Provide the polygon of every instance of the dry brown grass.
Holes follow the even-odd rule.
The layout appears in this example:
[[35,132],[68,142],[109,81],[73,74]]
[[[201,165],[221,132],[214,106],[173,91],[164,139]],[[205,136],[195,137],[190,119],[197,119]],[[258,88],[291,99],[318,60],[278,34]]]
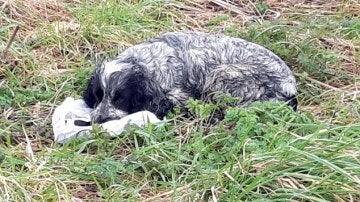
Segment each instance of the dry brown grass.
[[55,21],[65,21],[69,22],[72,18],[71,14],[64,8],[64,3],[75,3],[78,1],[66,0],[51,0],[47,1],[37,0],[30,0],[26,1],[18,0],[1,0],[0,5],[1,11],[4,12],[7,18],[2,18],[2,22],[7,21],[13,21],[21,25],[24,30],[29,30],[34,29],[37,24],[47,23],[51,23]]
[[[38,42],[40,35],[46,35],[46,30],[50,28],[54,28],[56,33],[65,32],[70,33],[76,31],[79,25],[75,23],[73,17],[64,5],[67,3],[74,4],[78,3],[78,1],[68,0],[49,0],[51,1],[35,0],[24,1],[20,0],[0,0],[0,9],[3,13],[3,15],[0,19],[0,25],[5,26],[11,26],[16,25],[21,27],[16,35],[16,38],[26,44],[32,45]],[[64,69],[63,65],[65,60],[64,52],[56,46],[44,47],[37,46],[35,45],[30,53],[18,48],[13,48],[2,62],[9,64],[13,64],[9,66],[17,66],[21,63],[30,64],[32,63],[39,64],[41,74],[49,74],[49,72],[62,73],[56,69]],[[23,69],[29,73],[33,73],[37,74],[39,72],[33,72],[33,69]]]
[[[337,66],[333,66],[330,68],[338,69],[346,71],[355,76],[360,76],[360,67],[358,61],[356,61],[355,52],[356,50],[360,50],[360,44],[354,44],[350,41],[345,39],[339,38],[322,38],[320,39],[319,40],[319,45],[326,47],[328,49],[332,50],[337,53],[341,61],[341,64]],[[337,85],[338,84],[333,84],[338,87],[342,85],[341,84]]]
[[[184,4],[169,4],[182,12],[186,18],[184,20],[186,23],[196,29],[202,29],[204,25],[208,23],[210,19],[226,14],[231,14],[230,18],[224,22],[222,22],[222,26],[234,24],[244,24],[252,19],[260,22],[264,20],[271,20],[280,19],[287,20],[288,16],[299,15],[311,15],[315,13],[326,15],[332,15],[340,12],[339,9],[344,12],[353,17],[358,16],[360,12],[360,3],[355,0],[349,0],[344,3],[336,0],[327,1],[319,0],[315,1],[303,0],[267,0],[263,1],[235,0],[230,1],[218,0],[186,0]],[[261,13],[255,5],[259,3],[265,3],[268,7],[265,13]],[[296,22],[288,22],[291,23],[298,23]]]

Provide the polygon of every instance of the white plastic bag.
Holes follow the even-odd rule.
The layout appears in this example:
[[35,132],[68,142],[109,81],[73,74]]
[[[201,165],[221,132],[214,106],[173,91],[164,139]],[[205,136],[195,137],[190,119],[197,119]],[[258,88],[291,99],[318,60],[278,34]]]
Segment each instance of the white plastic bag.
[[[52,119],[52,123],[54,135],[54,140],[59,143],[63,143],[73,138],[85,136],[91,137],[92,126],[79,126],[78,122],[80,121],[84,123],[90,123],[90,115],[93,109],[88,107],[85,102],[81,99],[75,100],[71,97],[67,97],[61,105],[56,108],[53,114]],[[112,120],[101,124],[101,127],[108,132],[111,136],[115,136],[121,134],[125,129],[128,124],[133,124],[137,125],[141,127],[149,123],[157,123],[161,121],[152,113],[148,111],[142,111],[126,116],[119,120]]]

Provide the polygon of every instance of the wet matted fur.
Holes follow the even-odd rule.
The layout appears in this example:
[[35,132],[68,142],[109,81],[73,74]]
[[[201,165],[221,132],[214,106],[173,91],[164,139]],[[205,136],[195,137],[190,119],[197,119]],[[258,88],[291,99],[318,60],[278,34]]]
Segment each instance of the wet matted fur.
[[84,101],[91,107],[95,109],[92,115],[92,121],[101,123],[113,119],[118,119],[126,115],[142,110],[147,110],[153,112],[160,118],[164,117],[175,105],[184,105],[189,98],[200,99],[213,92],[224,92],[241,99],[241,104],[246,104],[255,101],[285,101],[296,110],[297,105],[296,94],[296,81],[290,69],[277,55],[261,46],[241,39],[222,35],[214,35],[198,32],[172,32],[163,34],[147,41],[137,44],[125,50],[115,58],[105,61],[97,67],[92,76],[84,93]]

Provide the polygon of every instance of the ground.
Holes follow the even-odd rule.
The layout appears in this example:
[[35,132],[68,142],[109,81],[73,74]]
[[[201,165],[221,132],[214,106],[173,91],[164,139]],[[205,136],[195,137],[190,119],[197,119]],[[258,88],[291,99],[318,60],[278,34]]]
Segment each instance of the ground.
[[[278,201],[282,200],[303,201],[360,201],[360,13],[360,3],[356,0],[309,1],[305,0],[247,0],[184,0],[178,1],[126,0],[48,0],[0,0],[0,201],[93,201],[106,200],[153,201],[185,200],[214,201]],[[105,58],[114,56],[125,48],[163,32],[175,30],[196,30],[239,37],[262,45],[280,55],[295,73],[298,84],[299,111],[295,113],[283,104],[267,103],[256,103],[248,108],[233,108],[226,105],[233,99],[225,96],[220,103],[207,104],[192,99],[187,106],[192,115],[186,118],[179,113],[168,114],[170,122],[158,126],[150,125],[145,128],[134,128],[116,138],[109,138],[98,126],[93,130],[94,138],[78,140],[62,145],[54,143],[51,125],[51,116],[54,108],[69,96],[79,98],[95,65]],[[219,108],[226,109],[225,118],[215,123],[210,121]]]

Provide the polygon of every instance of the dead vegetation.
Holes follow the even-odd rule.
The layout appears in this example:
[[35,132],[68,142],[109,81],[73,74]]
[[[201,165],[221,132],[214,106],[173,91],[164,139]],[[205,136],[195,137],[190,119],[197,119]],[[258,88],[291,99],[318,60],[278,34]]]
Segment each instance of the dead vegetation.
[[[233,24],[238,24],[242,25],[250,21],[256,21],[260,23],[265,20],[272,20],[281,19],[286,21],[288,17],[296,15],[309,16],[314,14],[321,15],[334,15],[341,11],[346,13],[350,16],[354,17],[359,15],[360,2],[353,0],[346,1],[346,3],[335,0],[327,1],[320,0],[316,1],[300,0],[269,0],[261,1],[257,0],[253,1],[245,0],[233,0],[229,1],[217,0],[186,0],[184,4],[170,4],[168,5],[180,10],[186,17],[184,22],[189,23],[195,28],[201,28],[208,23],[212,19],[226,14],[231,16],[220,25],[225,26]],[[297,24],[295,20],[289,23]]]
[[[61,64],[64,64],[65,59],[64,53],[57,46],[49,47],[41,47],[37,45],[39,40],[39,35],[44,35],[48,29],[56,29],[55,33],[65,32],[69,33],[75,31],[79,25],[74,22],[74,18],[65,7],[65,5],[78,3],[77,1],[67,0],[49,0],[51,1],[33,0],[26,1],[18,0],[2,0],[0,3],[0,9],[2,12],[2,16],[0,19],[0,25],[6,27],[11,30],[19,26],[19,30],[15,37],[24,43],[33,46],[33,50],[31,52],[25,51],[15,45],[12,48],[7,57],[2,59],[2,63],[11,64],[10,66],[17,66],[21,63],[34,63],[44,67],[40,72],[45,73],[43,72],[53,71],[57,69],[64,69]],[[32,70],[28,70],[27,73],[32,72]],[[49,65],[52,70],[49,70]]]
[[6,16],[6,18],[2,18],[2,22],[8,22],[12,21],[17,23],[22,26],[24,30],[33,30],[37,24],[52,23],[56,21],[63,22],[71,22],[72,17],[68,10],[63,5],[70,3],[75,3],[78,1],[64,0],[49,0],[51,1],[33,0],[24,1],[18,0],[1,0],[0,5],[1,10]]

